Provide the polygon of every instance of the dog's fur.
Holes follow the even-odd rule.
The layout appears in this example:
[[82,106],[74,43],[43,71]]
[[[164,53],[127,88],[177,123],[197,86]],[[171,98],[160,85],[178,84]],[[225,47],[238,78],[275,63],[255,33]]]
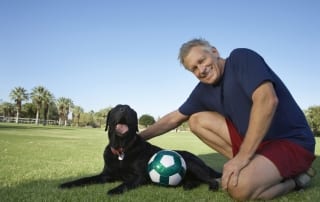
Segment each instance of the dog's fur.
[[[151,183],[148,173],[147,168],[148,161],[154,154],[162,149],[149,143],[141,138],[137,133],[138,131],[138,124],[137,113],[127,105],[116,105],[108,114],[106,125],[106,131],[108,130],[109,143],[105,149],[103,157],[104,157],[104,169],[100,174],[64,183],[59,186],[61,188],[68,188],[85,185],[118,181],[122,181],[123,183],[116,187],[108,191],[108,195],[120,194],[128,190],[133,189],[139,186]],[[186,175],[180,184],[186,189],[191,189],[203,183],[208,183],[210,191],[218,189],[218,183],[216,179],[221,177],[221,173],[217,172],[208,166],[199,158],[190,152],[184,151],[177,151],[185,160],[187,167]]]

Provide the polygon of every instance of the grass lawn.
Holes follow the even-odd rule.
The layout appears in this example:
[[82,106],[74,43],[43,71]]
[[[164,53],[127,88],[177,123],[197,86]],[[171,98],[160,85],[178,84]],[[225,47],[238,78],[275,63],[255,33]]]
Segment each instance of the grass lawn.
[[[8,124],[0,123],[0,201],[7,202],[28,201],[32,202],[43,201],[123,201],[195,201],[199,202],[206,201],[232,201],[230,197],[224,192],[220,190],[216,192],[210,192],[207,185],[203,185],[191,191],[185,191],[181,188],[167,188],[155,186],[145,186],[128,192],[120,196],[115,196],[111,197],[106,195],[107,190],[112,188],[119,184],[119,182],[100,185],[95,185],[67,190],[61,190],[57,188],[59,184],[66,181],[84,176],[92,175],[100,172],[103,166],[102,153],[107,142],[107,136],[102,129],[67,128],[59,127]],[[152,143],[160,146],[166,149],[181,149],[188,150],[196,154],[214,169],[221,170],[226,159],[211,150],[188,131],[179,133],[171,133],[151,140]],[[318,156],[313,165],[319,173],[312,182],[311,187],[303,191],[293,192],[283,197],[278,198],[273,201],[319,201],[320,197],[320,159]],[[317,138],[316,155],[320,156],[320,147],[319,149],[320,138]]]

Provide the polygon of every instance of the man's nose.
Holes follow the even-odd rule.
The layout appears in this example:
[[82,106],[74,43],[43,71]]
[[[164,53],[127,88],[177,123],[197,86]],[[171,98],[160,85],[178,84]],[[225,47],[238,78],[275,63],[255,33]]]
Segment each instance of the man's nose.
[[198,65],[199,72],[200,74],[204,74],[206,72],[206,68],[205,65]]

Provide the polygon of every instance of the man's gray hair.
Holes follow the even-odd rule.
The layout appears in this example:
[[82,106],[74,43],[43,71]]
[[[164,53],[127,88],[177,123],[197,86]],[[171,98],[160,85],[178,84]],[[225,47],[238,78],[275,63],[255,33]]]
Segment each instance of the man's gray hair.
[[179,59],[181,64],[185,66],[184,64],[184,60],[187,55],[188,55],[190,50],[194,47],[198,46],[202,46],[209,51],[214,47],[210,45],[210,44],[207,40],[200,38],[195,38],[183,44],[182,45],[180,49],[178,59]]

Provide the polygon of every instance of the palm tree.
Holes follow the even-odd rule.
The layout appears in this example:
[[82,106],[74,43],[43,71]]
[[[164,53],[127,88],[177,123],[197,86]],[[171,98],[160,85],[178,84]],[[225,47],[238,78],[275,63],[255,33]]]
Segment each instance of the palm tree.
[[110,111],[112,107],[107,107],[109,108],[105,108],[94,114],[95,116],[96,121],[99,123],[100,127],[104,124],[102,123],[105,123],[108,112]]
[[46,90],[43,95],[43,99],[42,102],[44,109],[44,123],[42,124],[46,125],[48,116],[49,108],[50,104],[54,101],[54,97],[52,93],[50,91]]
[[73,101],[71,99],[67,98],[65,108],[65,112],[64,116],[66,117],[65,120],[65,124],[63,125],[67,126],[68,115],[70,111],[74,106]]
[[57,101],[57,105],[59,116],[59,125],[62,125],[62,121],[64,121],[64,125],[66,126],[67,125],[68,115],[70,111],[70,110],[74,105],[71,99],[63,97],[60,97]]
[[3,102],[1,105],[0,110],[3,116],[5,117],[9,117],[14,115],[14,108],[15,108],[13,104],[8,102]]
[[36,106],[37,111],[36,114],[36,124],[40,123],[39,122],[39,119],[40,111],[43,100],[44,94],[46,90],[43,86],[37,86],[39,87],[34,87],[32,90],[31,94],[31,98],[33,102]]
[[74,120],[76,119],[77,120],[76,124],[77,128],[79,125],[80,115],[84,113],[83,107],[82,109],[80,106],[74,106],[74,107],[72,110],[73,121]]
[[10,93],[10,97],[15,103],[17,108],[16,119],[16,123],[18,123],[19,117],[19,113],[20,115],[22,105],[22,101],[28,100],[29,98],[29,97],[26,90],[22,87],[15,87]]
[[59,119],[59,126],[61,125],[63,124],[61,124],[64,118],[64,114],[65,102],[66,98],[62,97],[60,97],[56,102],[57,107],[58,111]]

